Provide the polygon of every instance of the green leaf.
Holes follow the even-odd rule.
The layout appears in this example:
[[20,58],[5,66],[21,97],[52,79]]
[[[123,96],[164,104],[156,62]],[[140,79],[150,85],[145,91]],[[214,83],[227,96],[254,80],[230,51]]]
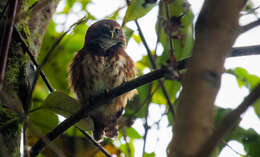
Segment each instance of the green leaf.
[[71,136],[84,137],[86,136],[84,135],[79,131],[80,130],[74,127],[69,127],[71,128],[67,129],[65,133],[67,134],[65,135]]
[[235,75],[239,86],[241,87],[242,85],[246,87],[251,90],[257,86],[260,82],[260,78],[258,76],[254,75],[248,73],[246,69],[239,67],[237,68],[236,68],[232,70],[228,70],[228,73],[234,74]]
[[257,99],[253,106],[254,108],[254,110],[259,119],[260,119],[260,98],[258,99]]
[[142,139],[142,137],[133,127],[129,127],[126,132],[127,136],[133,139]]
[[[177,92],[178,92],[181,86],[182,85],[178,82],[177,81],[165,80],[164,83],[164,85],[168,94],[170,98],[170,101],[173,102],[175,101]],[[162,89],[160,87],[160,89],[156,91],[154,95],[153,94],[152,102],[158,104],[167,104],[167,99],[166,99]],[[158,84],[158,83],[157,81],[155,86],[153,87],[157,88]]]
[[143,156],[144,157],[154,157],[155,155],[155,153],[154,152],[150,153],[146,153],[146,151]]
[[[134,157],[134,150],[135,152],[133,141],[131,138],[128,144],[121,144],[120,146],[120,150],[124,153],[125,157]],[[131,152],[131,156],[129,156],[130,153],[128,151],[129,148]]]
[[38,131],[36,132],[41,131],[39,132],[45,134],[47,133],[57,126],[59,121],[57,115],[49,111],[45,110],[37,110],[37,111],[30,113],[29,116],[31,126],[30,127],[32,131],[33,132]]
[[[71,116],[74,113],[78,111],[81,107],[81,106],[78,101],[67,95],[61,92],[56,91],[54,92],[53,92],[47,97],[43,103],[42,108],[45,109],[52,111],[55,113],[59,114],[67,118]],[[91,118],[85,118],[76,124],[76,125],[81,128],[85,130],[92,130],[93,128],[93,122]]]
[[219,107],[216,107],[216,111],[214,119],[214,123],[216,126],[223,120],[226,115],[232,111],[232,109],[227,109]]
[[[233,131],[231,132],[226,135],[224,140],[227,142],[231,140],[235,140],[243,144],[244,147],[247,154],[245,155],[255,157],[259,156],[260,152],[260,136],[257,132],[252,129],[249,129],[247,130],[240,127],[238,127]],[[223,144],[221,144],[220,146],[221,150],[225,145]]]
[[[194,39],[193,38],[193,18],[194,16],[192,11],[190,8],[186,7],[188,2],[185,0],[174,0],[169,6],[169,13],[171,17],[174,16],[178,17],[179,16],[183,14],[185,15],[181,18],[181,24],[184,28],[179,28],[180,32],[178,32],[184,36],[180,39],[173,39],[173,45],[174,53],[177,59],[177,60],[181,60],[190,56],[192,51],[193,43]],[[160,65],[164,64],[169,58],[170,56],[170,49],[169,36],[165,31],[163,25],[166,21],[167,17],[166,16],[165,4],[164,6],[161,2],[159,8],[159,18],[156,25],[158,31],[157,32],[157,36],[160,36],[159,41],[163,46],[164,50],[162,55],[158,57],[157,63]],[[160,24],[160,29],[158,29],[158,28]]]
[[139,44],[141,43],[141,39],[140,35],[137,35],[133,34],[132,36],[135,41]]
[[260,136],[254,131],[252,131],[252,134],[243,139],[243,142],[245,150],[246,151],[248,156],[257,157],[259,156],[260,152]]
[[127,46],[128,42],[132,35],[134,31],[128,27],[124,26],[126,27],[123,27],[123,29],[125,36],[126,40],[126,44]]
[[145,0],[131,0],[130,4],[127,9],[126,13],[123,20],[123,24],[122,24],[124,27],[124,24],[130,21],[135,20],[145,15],[156,5],[155,3],[151,4],[147,4],[144,8],[143,5],[145,2]]

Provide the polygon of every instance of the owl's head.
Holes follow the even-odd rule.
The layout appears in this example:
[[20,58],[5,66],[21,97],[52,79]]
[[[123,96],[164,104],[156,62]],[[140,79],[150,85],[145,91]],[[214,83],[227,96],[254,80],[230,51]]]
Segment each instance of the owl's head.
[[122,30],[120,25],[116,22],[112,20],[106,19],[105,20],[101,20],[91,25],[87,31],[85,38],[85,47],[92,46],[97,46],[105,51],[114,46],[117,45],[124,47],[125,47],[125,38]]

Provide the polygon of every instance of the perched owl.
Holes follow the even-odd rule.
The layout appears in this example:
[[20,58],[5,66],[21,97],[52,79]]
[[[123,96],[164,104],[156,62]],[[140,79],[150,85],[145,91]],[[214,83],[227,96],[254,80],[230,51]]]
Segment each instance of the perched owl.
[[[84,47],[76,54],[70,67],[70,82],[73,89],[79,100],[82,105],[87,105],[91,97],[118,86],[136,77],[136,69],[133,60],[129,57],[125,51],[125,38],[122,30],[119,24],[112,20],[105,19],[97,22],[90,26],[86,33]],[[137,92],[135,89],[120,96],[113,99],[100,107],[98,105],[95,110],[91,111],[88,115],[94,120],[94,126],[93,135],[96,140],[100,140],[104,135],[111,138],[117,135],[117,120],[121,115],[126,105],[128,100],[132,99]]]

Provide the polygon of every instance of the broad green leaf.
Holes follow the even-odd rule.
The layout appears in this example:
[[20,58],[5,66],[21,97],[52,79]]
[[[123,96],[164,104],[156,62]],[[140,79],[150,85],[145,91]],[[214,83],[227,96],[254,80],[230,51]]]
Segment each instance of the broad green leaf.
[[39,132],[45,134],[47,133],[57,126],[59,121],[57,115],[49,111],[40,109],[29,114],[29,118],[31,123],[30,124],[31,131],[34,132],[38,133]]
[[135,20],[145,15],[156,5],[155,3],[151,4],[147,4],[144,8],[143,4],[145,3],[145,0],[131,0],[130,4],[127,9],[126,13],[123,20],[123,24],[122,24],[124,27],[124,24],[130,21]]
[[[174,102],[176,98],[176,94],[179,90],[181,86],[179,82],[176,81],[166,80],[164,81],[164,85],[172,103]],[[152,102],[158,104],[167,104],[167,99],[166,99],[162,89],[159,85],[160,89],[156,91],[152,99]],[[156,83],[157,85],[153,86],[156,88],[156,86],[158,86],[158,83],[157,81]]]
[[65,133],[67,134],[65,135],[71,136],[84,137],[86,136],[84,135],[79,131],[80,130],[74,127],[69,127],[71,128],[67,129]]
[[127,127],[126,133],[128,137],[135,139],[142,139],[142,137],[133,127],[129,127],[128,129]]
[[260,120],[260,99],[257,99],[253,106],[256,114]]
[[258,76],[254,75],[248,73],[246,69],[239,67],[237,68],[236,68],[232,70],[228,70],[227,72],[235,75],[239,86],[241,87],[242,84],[244,86],[251,90],[257,86],[260,82],[260,78]]
[[[56,91],[54,92],[53,92],[47,97],[43,103],[42,108],[45,109],[52,111],[55,113],[59,114],[67,118],[71,116],[74,113],[78,111],[81,107],[81,106],[78,102],[78,101],[67,95],[61,92]],[[85,130],[92,130],[93,128],[93,122],[91,118],[85,118],[76,124],[76,125],[81,128]]]

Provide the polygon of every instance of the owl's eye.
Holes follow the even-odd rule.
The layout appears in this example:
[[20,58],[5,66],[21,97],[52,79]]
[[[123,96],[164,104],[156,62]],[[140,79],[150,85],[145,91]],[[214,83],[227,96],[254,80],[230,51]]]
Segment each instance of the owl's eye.
[[120,29],[119,28],[115,28],[114,32],[116,33],[114,34],[119,34],[120,33]]

